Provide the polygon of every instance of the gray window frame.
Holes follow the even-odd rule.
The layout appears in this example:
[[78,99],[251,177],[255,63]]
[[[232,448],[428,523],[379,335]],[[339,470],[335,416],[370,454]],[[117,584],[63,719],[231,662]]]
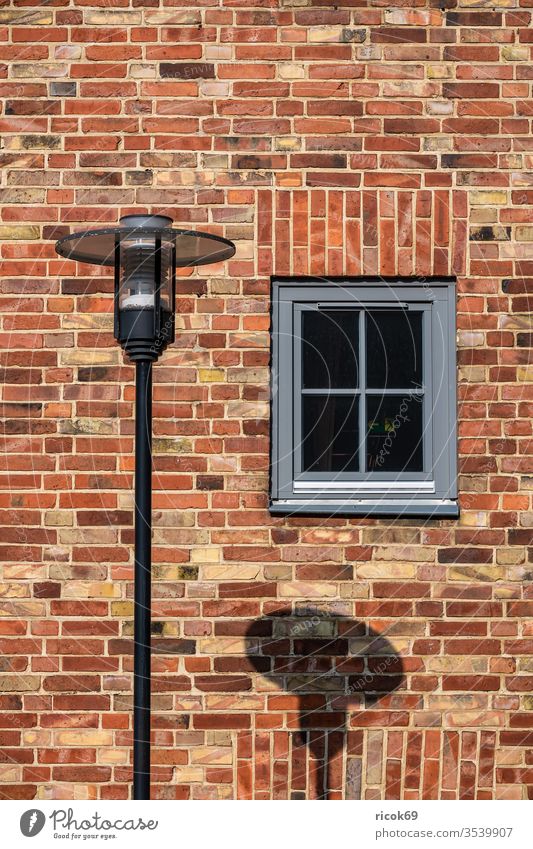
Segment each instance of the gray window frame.
[[[270,466],[271,488],[270,512],[274,514],[373,515],[457,517],[457,392],[455,279],[444,277],[422,280],[406,278],[296,278],[272,277],[271,462]],[[359,370],[364,382],[365,365],[362,326],[366,310],[379,308],[423,311],[423,392],[424,472],[367,472],[360,466],[359,472],[301,472],[301,396],[306,393],[365,396],[373,392],[360,382],[358,389],[312,390],[302,388],[301,342],[300,324],[303,310],[328,309],[354,309],[360,312],[360,354]],[[405,390],[375,389],[376,394],[405,396]],[[363,403],[359,402],[360,434],[366,429]]]

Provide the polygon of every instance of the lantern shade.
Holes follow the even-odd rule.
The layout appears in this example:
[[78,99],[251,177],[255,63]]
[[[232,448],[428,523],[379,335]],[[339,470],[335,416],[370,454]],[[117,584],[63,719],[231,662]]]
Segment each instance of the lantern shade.
[[[144,237],[160,235],[161,239],[173,241],[176,249],[176,267],[204,265],[229,259],[235,254],[235,245],[222,237],[207,233],[177,229],[167,225],[170,220],[164,216],[127,216],[121,219],[121,226],[71,234],[60,239],[56,244],[56,252],[65,258],[93,264],[113,266],[115,262],[115,241],[118,233],[120,240],[138,236],[141,229]],[[127,220],[145,218],[149,224],[132,226]],[[166,226],[160,227],[152,222],[162,219],[168,222]]]

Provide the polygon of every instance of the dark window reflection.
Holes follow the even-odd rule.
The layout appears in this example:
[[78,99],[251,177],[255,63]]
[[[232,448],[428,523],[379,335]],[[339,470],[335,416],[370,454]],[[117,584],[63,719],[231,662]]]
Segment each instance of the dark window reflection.
[[302,322],[302,330],[303,384],[304,388],[356,388],[358,384],[358,311],[313,311],[303,311]]
[[389,311],[369,311],[366,315],[367,355],[367,385],[371,388],[411,388],[422,383],[422,312],[408,312],[398,309]]
[[422,397],[406,398],[399,395],[393,396],[368,396],[367,397],[367,459],[367,471],[386,472],[423,472],[423,451],[422,438],[423,406]]
[[303,463],[304,471],[325,472],[358,471],[358,443],[359,439],[358,416],[358,399],[354,397],[340,396],[324,396],[311,395],[303,397]]

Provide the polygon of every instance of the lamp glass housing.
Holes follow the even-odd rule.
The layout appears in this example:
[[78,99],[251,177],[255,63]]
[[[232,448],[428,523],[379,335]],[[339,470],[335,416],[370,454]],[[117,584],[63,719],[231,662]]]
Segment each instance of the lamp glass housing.
[[121,218],[122,230],[116,233],[115,244],[115,335],[131,359],[156,359],[168,344],[174,340],[175,260],[175,240],[169,226],[170,220],[163,216],[141,216],[133,215]]
[[[160,308],[168,312],[171,308],[172,284],[172,241],[161,237],[159,247],[155,235],[139,235],[120,239],[120,274],[118,306],[119,310],[155,309],[157,292],[159,292]],[[159,251],[159,263],[155,251]],[[156,272],[159,264],[159,273]]]

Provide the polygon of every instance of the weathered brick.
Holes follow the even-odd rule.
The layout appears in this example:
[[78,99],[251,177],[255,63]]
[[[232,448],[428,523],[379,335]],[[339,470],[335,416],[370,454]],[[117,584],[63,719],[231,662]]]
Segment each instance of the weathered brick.
[[215,79],[215,74],[214,65],[209,63],[195,62],[182,62],[180,63],[162,62],[160,66],[160,74],[162,78],[176,78],[188,80],[197,79]]

